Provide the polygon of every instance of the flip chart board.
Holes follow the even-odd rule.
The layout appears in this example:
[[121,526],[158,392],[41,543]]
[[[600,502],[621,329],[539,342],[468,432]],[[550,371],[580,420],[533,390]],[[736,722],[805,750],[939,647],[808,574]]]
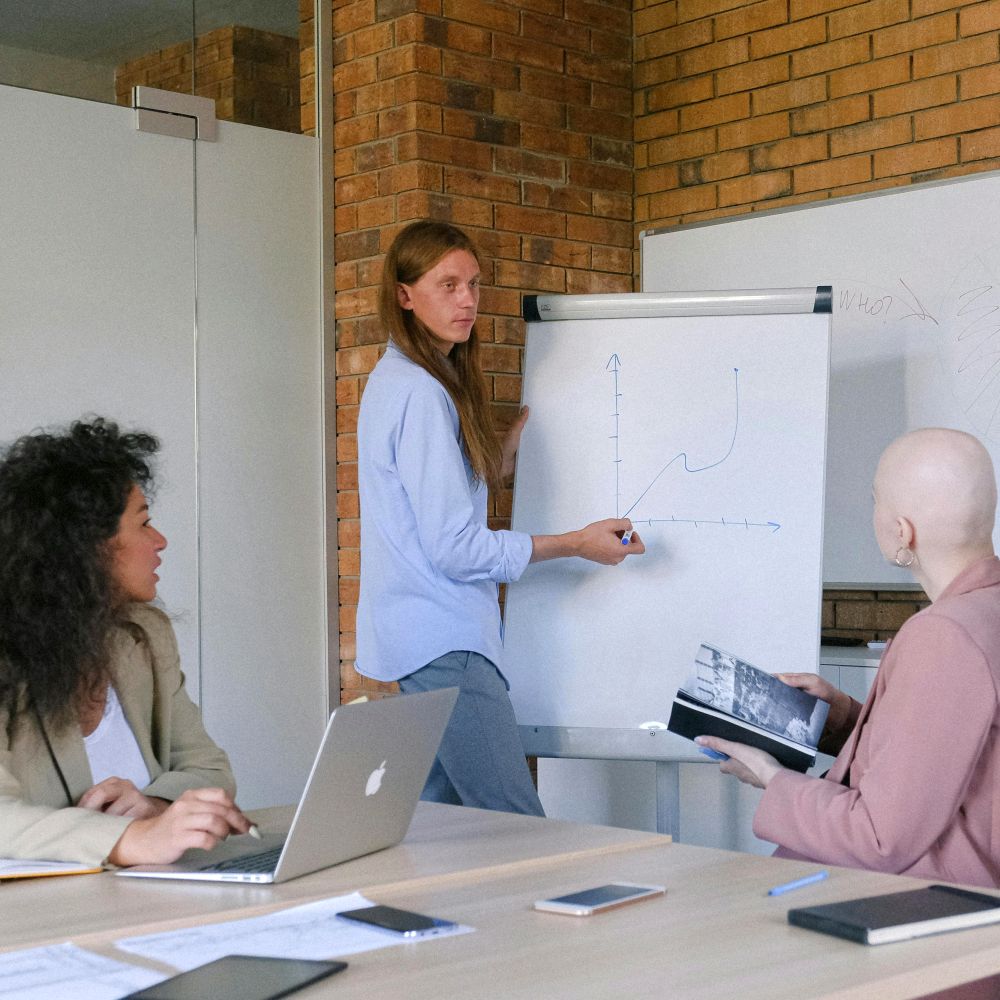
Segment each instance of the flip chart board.
[[[1000,194],[1000,174],[993,172],[958,179],[644,234],[641,240],[643,292],[825,283],[833,284],[833,307],[824,576],[828,584],[866,587],[913,584],[909,574],[886,563],[874,542],[871,527],[870,485],[880,452],[897,435],[921,426],[951,426],[977,435],[990,451],[1000,471],[1000,240],[995,222]],[[798,378],[798,370],[790,366],[789,378]]]
[[[648,550],[612,568],[574,558],[534,564],[507,591],[504,666],[520,725],[638,730],[645,723],[665,723],[673,697],[702,642],[710,642],[770,671],[813,668],[817,660],[821,595],[822,516],[829,344],[829,315],[718,315],[566,320],[528,324],[523,399],[531,408],[518,459],[512,527],[535,534],[556,534],[617,514],[631,517]],[[661,734],[676,758],[691,755],[693,745],[670,734]]]

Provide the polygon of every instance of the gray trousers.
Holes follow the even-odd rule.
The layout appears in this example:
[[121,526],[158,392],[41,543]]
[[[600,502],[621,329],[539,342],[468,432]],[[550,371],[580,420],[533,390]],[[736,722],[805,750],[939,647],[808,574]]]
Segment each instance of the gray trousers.
[[527,766],[505,680],[492,662],[479,653],[453,650],[398,681],[402,693],[420,692],[458,686],[459,696],[422,795],[423,800],[543,816],[544,812]]

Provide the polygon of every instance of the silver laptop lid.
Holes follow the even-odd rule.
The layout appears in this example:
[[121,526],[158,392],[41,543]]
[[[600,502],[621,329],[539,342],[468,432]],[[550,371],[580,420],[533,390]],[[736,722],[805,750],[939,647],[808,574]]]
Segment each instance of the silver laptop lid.
[[211,851],[189,851],[173,865],[142,865],[118,871],[119,876],[194,879],[202,881],[280,882],[394,845],[404,837],[458,695],[457,687],[437,691],[393,697],[338,707],[330,717],[277,864],[272,870],[251,872],[209,870],[212,864],[258,853],[275,843],[268,836],[265,843],[256,843],[245,837],[234,838]]
[[330,719],[275,872],[274,881],[282,881],[399,843],[406,833],[458,695],[457,687],[442,690],[387,698],[337,708]]

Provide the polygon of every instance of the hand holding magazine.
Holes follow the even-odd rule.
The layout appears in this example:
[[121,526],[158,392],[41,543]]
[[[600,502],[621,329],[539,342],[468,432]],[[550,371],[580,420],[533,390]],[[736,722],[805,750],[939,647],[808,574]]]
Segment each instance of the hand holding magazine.
[[714,736],[755,747],[772,755],[785,767],[804,772],[815,762],[817,745],[829,710],[829,704],[786,684],[767,672],[708,644],[701,644],[692,671],[674,698],[668,729],[689,739],[701,735]]

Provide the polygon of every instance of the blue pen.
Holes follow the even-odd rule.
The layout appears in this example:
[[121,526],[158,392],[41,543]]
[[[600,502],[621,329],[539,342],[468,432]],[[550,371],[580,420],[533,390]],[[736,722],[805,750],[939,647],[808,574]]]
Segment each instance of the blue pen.
[[621,541],[622,545],[628,545],[631,539],[632,534],[634,529],[630,529],[623,534]]
[[828,870],[823,870],[796,880],[771,888],[767,894],[770,896],[777,896],[785,893],[826,879],[829,875]]

